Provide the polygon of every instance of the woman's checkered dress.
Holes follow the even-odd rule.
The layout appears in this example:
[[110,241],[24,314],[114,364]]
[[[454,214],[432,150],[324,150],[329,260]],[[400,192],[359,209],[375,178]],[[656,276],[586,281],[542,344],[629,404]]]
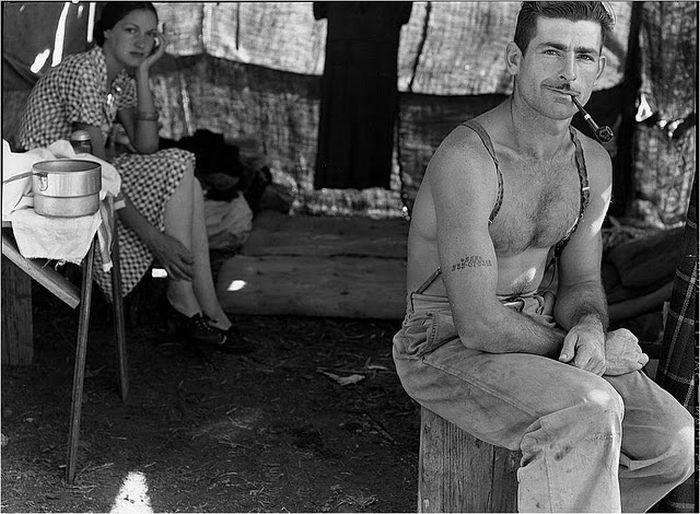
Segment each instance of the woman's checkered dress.
[[[100,46],[89,51],[69,56],[58,66],[50,70],[37,82],[29,96],[21,118],[17,140],[19,146],[26,150],[47,146],[59,139],[69,139],[73,123],[82,123],[99,127],[106,140],[119,110],[137,106],[135,81],[124,71],[119,73],[108,90],[105,56]],[[146,219],[157,229],[164,230],[164,208],[188,168],[194,168],[194,155],[181,149],[168,149],[150,155],[121,154],[112,162],[122,177],[122,190]],[[154,257],[146,245],[133,230],[118,222],[118,231],[122,280],[122,294],[128,294],[148,270]],[[103,272],[99,252],[95,252],[95,279],[107,298],[111,299],[111,274]]]

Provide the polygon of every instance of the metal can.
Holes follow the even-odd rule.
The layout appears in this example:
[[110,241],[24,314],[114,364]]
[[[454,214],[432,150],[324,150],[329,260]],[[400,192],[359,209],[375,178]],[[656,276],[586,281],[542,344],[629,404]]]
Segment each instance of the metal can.
[[90,134],[85,130],[76,130],[71,134],[70,138],[70,142],[74,149],[76,153],[92,153],[92,147]]

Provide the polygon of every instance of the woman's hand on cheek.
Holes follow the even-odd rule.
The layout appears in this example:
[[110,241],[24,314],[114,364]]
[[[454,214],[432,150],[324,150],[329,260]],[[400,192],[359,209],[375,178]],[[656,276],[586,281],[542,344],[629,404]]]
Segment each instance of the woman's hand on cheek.
[[150,55],[145,58],[143,62],[139,66],[139,71],[145,72],[149,71],[150,67],[156,62],[164,55],[166,47],[168,43],[167,39],[164,34],[160,32],[156,32],[154,44],[154,48]]

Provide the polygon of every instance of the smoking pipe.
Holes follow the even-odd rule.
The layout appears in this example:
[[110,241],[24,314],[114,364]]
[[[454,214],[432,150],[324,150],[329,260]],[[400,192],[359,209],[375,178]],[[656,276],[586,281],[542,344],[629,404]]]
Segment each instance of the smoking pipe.
[[598,139],[602,143],[606,143],[610,141],[614,136],[612,129],[608,126],[600,127],[592,118],[590,114],[586,111],[582,105],[575,96],[572,96],[572,101],[583,116],[585,120],[592,129]]

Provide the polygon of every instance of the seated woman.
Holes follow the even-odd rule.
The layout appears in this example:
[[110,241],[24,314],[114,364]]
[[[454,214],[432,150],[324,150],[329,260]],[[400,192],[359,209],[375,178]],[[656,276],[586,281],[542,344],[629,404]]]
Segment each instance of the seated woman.
[[[218,301],[211,272],[207,234],[204,219],[202,188],[194,175],[194,155],[178,148],[159,151],[158,119],[149,85],[149,69],[164,53],[167,40],[157,29],[158,20],[155,8],[150,2],[106,2],[94,31],[95,47],[86,52],[69,56],[41,77],[29,96],[20,121],[18,144],[25,150],[47,146],[58,139],[68,139],[73,130],[84,129],[90,133],[94,155],[106,159],[105,142],[114,122],[118,117],[137,153],[119,155],[112,161],[122,178],[125,207],[119,211],[118,231],[122,272],[122,292],[126,296],[141,279],[155,258],[167,272],[169,278],[165,301],[169,326],[186,335],[191,343],[209,345],[225,351],[236,352],[249,350],[234,336],[232,324]],[[109,274],[103,272],[100,261],[95,263],[96,280],[107,297],[111,299],[111,284]]]

